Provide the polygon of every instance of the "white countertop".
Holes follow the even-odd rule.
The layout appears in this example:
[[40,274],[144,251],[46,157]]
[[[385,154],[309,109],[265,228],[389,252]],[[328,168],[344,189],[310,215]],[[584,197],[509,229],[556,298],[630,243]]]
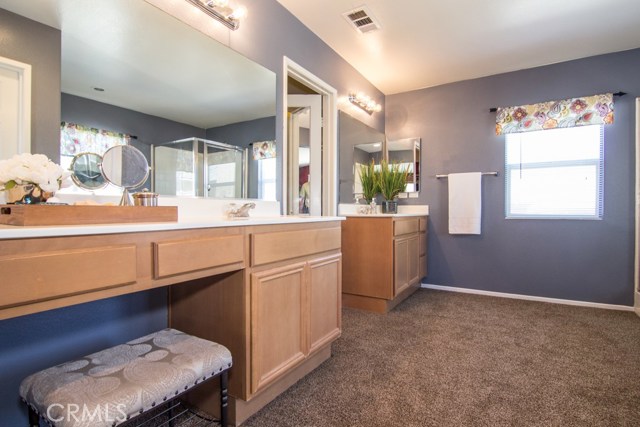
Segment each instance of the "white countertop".
[[240,204],[247,202],[247,200],[186,199],[165,197],[160,196],[159,204],[165,206],[178,206],[178,222],[101,224],[62,226],[22,226],[0,225],[0,239],[11,239],[102,234],[129,233],[204,228],[288,224],[322,222],[344,220],[344,217],[330,216],[279,216],[279,203],[254,200],[250,201],[256,203],[256,208],[250,211],[250,217],[241,219],[229,219],[223,215],[224,209],[231,201]]
[[152,223],[101,224],[93,225],[63,226],[20,226],[0,225],[0,239],[13,239],[43,237],[125,233],[203,228],[248,226],[305,223],[344,220],[344,217],[330,217],[279,216],[275,217],[253,217],[246,219],[206,218],[190,218],[174,222]]
[[380,205],[377,206],[377,213],[373,214],[362,214],[358,213],[358,208],[365,206],[363,205],[341,203],[338,207],[338,211],[339,215],[349,217],[353,216],[384,217],[399,217],[422,216],[429,215],[429,205],[398,205],[398,214],[382,214]]
[[372,214],[365,214],[351,213],[349,214],[342,214],[342,216],[347,217],[370,217],[374,218],[379,217],[395,217],[400,218],[405,217],[409,217],[426,216],[427,214],[412,213],[402,214],[404,213],[392,214],[384,214],[380,213]]

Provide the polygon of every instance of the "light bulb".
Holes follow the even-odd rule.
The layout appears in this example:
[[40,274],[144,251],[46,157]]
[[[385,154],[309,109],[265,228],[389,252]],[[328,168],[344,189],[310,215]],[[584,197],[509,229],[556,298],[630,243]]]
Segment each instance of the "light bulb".
[[245,17],[247,13],[247,11],[246,7],[242,6],[237,6],[239,7],[235,8],[229,17],[236,20],[239,20]]

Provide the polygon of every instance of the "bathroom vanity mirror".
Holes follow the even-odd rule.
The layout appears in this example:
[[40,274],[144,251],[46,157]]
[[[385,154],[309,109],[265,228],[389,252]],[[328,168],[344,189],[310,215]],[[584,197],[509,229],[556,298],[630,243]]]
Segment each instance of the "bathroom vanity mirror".
[[129,190],[140,186],[145,183],[149,175],[149,166],[143,153],[134,147],[127,145],[119,145],[111,148],[105,152],[100,168],[104,178],[112,184],[123,188],[123,193],[120,205],[130,206],[132,203],[129,194]]
[[416,193],[420,191],[420,174],[421,138],[414,137],[387,141],[387,159],[390,164],[396,163],[400,165],[402,169],[409,171],[406,190],[407,193]]
[[92,191],[103,188],[108,184],[101,170],[102,158],[99,154],[86,152],[75,155],[70,166],[71,176],[72,180],[77,186],[86,190]]
[[358,187],[359,183],[359,177],[357,173],[357,165],[367,163],[373,158],[377,164],[384,155],[385,145],[385,134],[366,125],[343,111],[339,111],[339,164],[340,192],[339,199],[340,203],[353,203],[356,195],[361,193],[361,188]]
[[[61,30],[62,46],[61,58],[62,121],[133,135],[132,144],[150,156],[151,145],[187,138],[201,138],[229,144],[244,149],[254,142],[275,140],[276,114],[276,77],[274,73],[145,1],[115,0],[92,2],[88,8],[85,0],[55,0],[21,1],[8,0],[1,3],[0,7]],[[250,163],[248,170],[255,173],[247,182],[259,184],[258,170],[267,171]],[[258,190],[249,185],[247,197],[258,197]],[[185,1],[183,8],[192,7]]]
[[149,166],[143,153],[134,147],[126,145],[120,145],[111,148],[105,152],[100,168],[106,180],[115,185],[123,188],[132,189],[142,185],[147,180],[149,173]]

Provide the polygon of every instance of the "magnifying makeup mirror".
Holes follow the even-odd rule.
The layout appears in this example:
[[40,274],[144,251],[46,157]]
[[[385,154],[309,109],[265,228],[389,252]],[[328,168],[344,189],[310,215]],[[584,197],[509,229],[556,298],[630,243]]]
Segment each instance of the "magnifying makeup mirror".
[[119,205],[126,206],[133,206],[129,190],[140,186],[145,183],[149,175],[149,166],[143,153],[134,147],[129,145],[118,145],[109,149],[104,153],[102,162],[100,167],[102,174],[106,180],[115,185],[123,188],[123,194]]
[[70,166],[72,181],[79,187],[91,191],[101,189],[107,185],[107,181],[101,171],[102,156],[96,153],[85,152],[77,154],[73,159]]

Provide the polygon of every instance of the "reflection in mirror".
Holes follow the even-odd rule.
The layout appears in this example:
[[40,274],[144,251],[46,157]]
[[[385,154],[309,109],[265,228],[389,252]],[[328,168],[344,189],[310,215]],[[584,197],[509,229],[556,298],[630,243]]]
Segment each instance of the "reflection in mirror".
[[72,173],[71,178],[74,183],[81,188],[91,191],[105,187],[107,182],[101,171],[102,156],[95,153],[80,153],[75,156],[71,162],[70,169]]
[[101,170],[104,178],[111,183],[124,189],[122,199],[120,204],[127,206],[132,205],[128,190],[141,186],[147,180],[149,173],[149,166],[143,153],[134,147],[127,145],[120,145],[111,148],[105,152],[101,165]]
[[[91,128],[106,129],[138,136],[131,143],[150,157],[150,146],[173,140],[195,137],[218,141],[244,148],[257,141],[275,141],[276,113],[276,78],[274,73],[152,5],[144,1],[116,0],[90,2],[92,7],[84,7],[85,2],[77,0],[8,1],[5,9],[62,30],[62,90],[61,121],[81,124]],[[249,185],[248,196],[258,198],[258,189]],[[249,176],[249,183],[258,183],[259,176]],[[249,171],[258,171],[255,164]]]
[[[383,157],[384,149],[385,135],[381,132],[368,126],[344,112],[339,110],[339,148],[340,152],[339,161],[340,203],[353,203],[355,194],[357,189],[355,167],[356,162],[362,163],[365,158],[371,158],[368,156],[375,156],[379,159]],[[374,154],[376,150],[380,150],[378,154]]]
[[310,126],[309,122],[311,109],[310,107],[301,107],[299,108],[289,108],[288,120],[289,130],[288,134],[290,146],[290,172],[289,177],[291,190],[289,196],[290,214],[310,214],[310,208]]
[[153,147],[153,187],[155,192],[162,195],[193,196],[221,198],[243,198],[246,194],[246,182],[245,177],[246,151],[235,146],[197,138],[190,138],[171,142]]
[[353,192],[356,197],[361,197],[363,193],[363,190],[359,172],[361,167],[369,164],[373,161],[375,165],[379,166],[382,159],[382,142],[375,142],[377,143],[359,144],[354,146],[353,159],[354,187]]
[[388,162],[391,164],[399,164],[403,170],[408,170],[407,186],[405,191],[408,193],[417,193],[420,189],[420,172],[421,138],[404,138],[387,142],[387,150]]

